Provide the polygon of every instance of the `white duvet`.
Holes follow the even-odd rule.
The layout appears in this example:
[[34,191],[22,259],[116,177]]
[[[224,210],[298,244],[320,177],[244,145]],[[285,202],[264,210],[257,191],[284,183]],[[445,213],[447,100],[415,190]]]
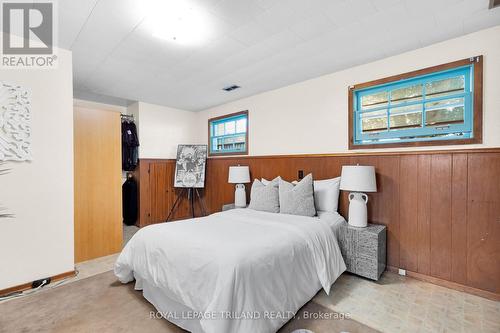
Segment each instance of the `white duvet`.
[[[136,279],[136,288],[144,289],[144,294],[167,319],[188,330],[210,333],[237,333],[275,332],[303,305],[308,302],[321,287],[328,293],[332,284],[346,268],[339,249],[334,229],[341,219],[340,215],[316,218],[260,212],[249,209],[235,209],[201,218],[153,225],[140,229],[124,248],[115,265],[115,274],[123,284]],[[164,314],[169,304],[178,304],[173,309],[188,309],[190,313]]]

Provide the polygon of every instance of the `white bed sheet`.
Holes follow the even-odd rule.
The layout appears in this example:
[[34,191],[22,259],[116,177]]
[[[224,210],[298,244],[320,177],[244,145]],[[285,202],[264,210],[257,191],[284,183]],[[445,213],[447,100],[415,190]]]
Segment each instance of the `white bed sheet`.
[[124,248],[115,265],[115,273],[121,282],[126,283],[136,279],[136,288],[143,289],[144,295],[167,319],[192,332],[218,333],[231,332],[275,332],[303,305],[312,298],[321,287],[328,293],[331,285],[346,268],[340,252],[335,234],[336,226],[344,222],[340,215],[316,218],[260,212],[249,209],[235,209],[201,218],[153,225],[140,229]]

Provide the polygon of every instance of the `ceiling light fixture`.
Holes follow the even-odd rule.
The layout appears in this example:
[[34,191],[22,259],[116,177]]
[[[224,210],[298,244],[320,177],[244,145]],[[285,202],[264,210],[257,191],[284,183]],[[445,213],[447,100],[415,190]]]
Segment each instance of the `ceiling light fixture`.
[[158,38],[167,40],[184,45],[199,45],[208,39],[211,31],[207,14],[200,7],[196,6],[188,1],[175,1],[151,0],[145,2],[148,3],[145,21],[151,31],[153,36]]

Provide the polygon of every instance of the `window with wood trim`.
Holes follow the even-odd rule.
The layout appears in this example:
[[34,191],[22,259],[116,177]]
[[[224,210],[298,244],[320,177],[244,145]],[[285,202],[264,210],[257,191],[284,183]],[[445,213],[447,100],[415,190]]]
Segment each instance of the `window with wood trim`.
[[357,85],[349,89],[349,149],[408,146],[482,143],[482,56],[471,58]]
[[248,155],[248,111],[243,111],[214,118],[208,119],[209,147],[209,155]]

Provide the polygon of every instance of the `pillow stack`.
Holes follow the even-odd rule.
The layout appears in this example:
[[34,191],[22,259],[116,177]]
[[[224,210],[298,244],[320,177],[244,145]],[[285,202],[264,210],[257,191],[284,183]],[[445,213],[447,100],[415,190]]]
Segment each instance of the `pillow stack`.
[[268,212],[306,216],[314,216],[320,212],[337,212],[340,187],[340,177],[324,180],[313,181],[312,174],[309,174],[299,182],[295,181],[291,183],[283,180],[279,176],[272,181],[255,179],[251,191],[251,198],[249,208]]

